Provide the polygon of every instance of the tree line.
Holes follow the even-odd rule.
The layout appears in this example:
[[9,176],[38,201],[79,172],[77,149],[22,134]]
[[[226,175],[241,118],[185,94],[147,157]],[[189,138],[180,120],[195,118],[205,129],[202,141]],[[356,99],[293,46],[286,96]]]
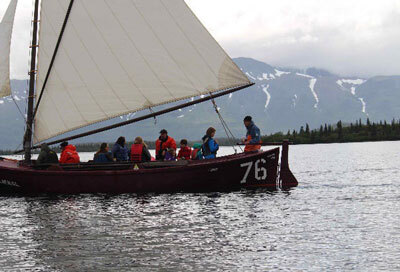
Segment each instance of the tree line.
[[336,125],[326,124],[322,125],[317,129],[310,129],[309,125],[301,126],[300,130],[290,130],[285,134],[281,132],[261,137],[263,142],[279,142],[285,139],[288,139],[295,144],[335,143],[354,142],[377,141],[389,141],[400,140],[400,120],[393,119],[389,124],[387,121],[373,122],[368,118],[365,123],[360,119],[353,123],[344,123],[340,120]]

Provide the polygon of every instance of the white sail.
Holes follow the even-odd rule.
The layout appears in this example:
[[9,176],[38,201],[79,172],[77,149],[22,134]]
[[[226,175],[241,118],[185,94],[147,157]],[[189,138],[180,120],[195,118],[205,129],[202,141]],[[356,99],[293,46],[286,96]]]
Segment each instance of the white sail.
[[2,97],[11,95],[10,80],[10,52],[11,38],[14,21],[15,13],[16,12],[17,0],[11,0],[7,10],[0,23],[0,98]]
[[[35,122],[35,141],[40,142],[72,130],[105,120],[151,107],[233,87],[241,86],[250,83],[247,78],[218,44],[191,11],[183,0],[75,0],[55,62],[45,89]],[[41,90],[49,65],[66,13],[70,0],[42,0],[37,91]]]

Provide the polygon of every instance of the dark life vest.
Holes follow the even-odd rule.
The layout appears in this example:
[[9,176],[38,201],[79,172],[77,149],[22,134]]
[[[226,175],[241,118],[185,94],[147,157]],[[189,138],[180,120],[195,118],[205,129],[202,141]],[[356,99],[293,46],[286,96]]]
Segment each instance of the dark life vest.
[[134,162],[138,163],[142,162],[142,156],[143,148],[143,144],[133,144],[131,148],[131,160]]

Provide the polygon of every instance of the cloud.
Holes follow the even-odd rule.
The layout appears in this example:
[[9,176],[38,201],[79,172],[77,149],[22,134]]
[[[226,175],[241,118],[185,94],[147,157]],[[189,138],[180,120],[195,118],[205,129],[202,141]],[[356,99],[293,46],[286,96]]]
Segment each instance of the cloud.
[[[373,0],[282,0],[278,1],[266,0],[185,0],[207,28],[232,57],[252,57],[277,66],[287,66],[300,68],[313,67],[320,67],[339,74],[348,75],[358,75],[362,76],[400,74],[400,54],[398,49],[400,45],[400,1],[396,0],[377,1]],[[27,76],[29,54],[30,20],[32,12],[32,1],[19,1],[12,47],[12,76],[19,78]],[[1,0],[0,7],[0,17],[7,5]]]

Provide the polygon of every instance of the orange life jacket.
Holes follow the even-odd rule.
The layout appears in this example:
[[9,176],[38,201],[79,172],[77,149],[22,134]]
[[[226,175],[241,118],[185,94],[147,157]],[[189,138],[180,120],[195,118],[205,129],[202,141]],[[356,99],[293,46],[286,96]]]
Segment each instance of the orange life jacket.
[[[261,145],[249,144],[248,143],[245,147],[244,152],[250,152],[257,151],[261,149]],[[252,139],[251,135],[248,135],[247,137],[247,141],[251,141]]]
[[80,158],[76,150],[76,147],[72,145],[69,145],[65,147],[61,154],[59,163],[60,162],[62,164],[71,164],[78,163],[80,162]]
[[143,144],[133,144],[131,148],[131,160],[134,162],[138,163],[142,162],[142,156],[143,148]]

